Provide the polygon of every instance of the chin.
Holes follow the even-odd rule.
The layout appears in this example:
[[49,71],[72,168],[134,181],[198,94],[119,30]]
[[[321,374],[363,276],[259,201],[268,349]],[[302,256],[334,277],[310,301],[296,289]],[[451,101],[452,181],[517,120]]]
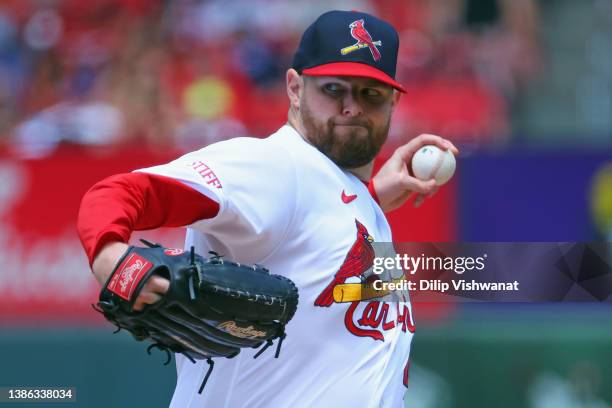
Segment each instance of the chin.
[[375,155],[374,156],[369,152],[363,152],[359,156],[355,156],[353,149],[353,155],[345,151],[341,152],[333,152],[336,153],[327,156],[333,161],[340,167],[349,169],[358,168],[364,166],[368,164],[374,159]]

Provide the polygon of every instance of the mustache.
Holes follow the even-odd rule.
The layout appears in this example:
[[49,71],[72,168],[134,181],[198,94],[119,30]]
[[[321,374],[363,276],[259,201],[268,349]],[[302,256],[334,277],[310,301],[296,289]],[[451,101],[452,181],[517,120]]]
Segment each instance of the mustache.
[[352,126],[362,126],[372,130],[372,123],[369,119],[361,117],[348,118],[344,117],[333,117],[329,119],[329,125]]

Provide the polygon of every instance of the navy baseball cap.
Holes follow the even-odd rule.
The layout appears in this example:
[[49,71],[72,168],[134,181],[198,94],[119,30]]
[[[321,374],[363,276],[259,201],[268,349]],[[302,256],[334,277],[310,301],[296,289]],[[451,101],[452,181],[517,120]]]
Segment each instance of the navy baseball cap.
[[402,92],[406,92],[405,88],[395,80],[396,67],[399,39],[397,32],[389,23],[366,13],[354,11],[329,11],[318,17],[316,21],[307,28],[302,37],[298,48],[294,57],[292,67],[300,74],[314,76],[352,76],[372,78],[390,85]]

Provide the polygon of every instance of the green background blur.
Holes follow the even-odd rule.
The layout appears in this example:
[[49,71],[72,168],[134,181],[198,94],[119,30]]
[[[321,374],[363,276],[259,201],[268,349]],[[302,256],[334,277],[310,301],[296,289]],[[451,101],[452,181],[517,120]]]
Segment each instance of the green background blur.
[[[612,398],[610,379],[612,375],[612,318],[608,309],[591,305],[491,305],[469,305],[448,324],[436,325],[418,324],[413,342],[410,385],[406,401],[406,407],[604,407]],[[145,344],[135,342],[125,331],[114,335],[107,329],[58,329],[52,330],[4,330],[0,336],[1,383],[5,386],[77,387],[77,403],[51,404],[60,407],[163,407],[169,404],[177,376],[173,364],[164,367],[165,353],[154,352],[147,356]],[[47,405],[23,403],[20,407],[34,407]]]

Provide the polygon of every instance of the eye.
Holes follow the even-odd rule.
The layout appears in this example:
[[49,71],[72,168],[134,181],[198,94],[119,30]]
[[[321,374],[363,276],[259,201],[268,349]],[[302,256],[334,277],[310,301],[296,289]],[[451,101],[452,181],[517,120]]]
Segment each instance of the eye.
[[323,90],[327,93],[331,95],[340,95],[343,91],[343,90],[342,86],[337,83],[327,83],[323,85]]
[[366,97],[371,98],[379,98],[383,96],[382,92],[377,89],[373,88],[365,88],[362,90],[362,94]]

